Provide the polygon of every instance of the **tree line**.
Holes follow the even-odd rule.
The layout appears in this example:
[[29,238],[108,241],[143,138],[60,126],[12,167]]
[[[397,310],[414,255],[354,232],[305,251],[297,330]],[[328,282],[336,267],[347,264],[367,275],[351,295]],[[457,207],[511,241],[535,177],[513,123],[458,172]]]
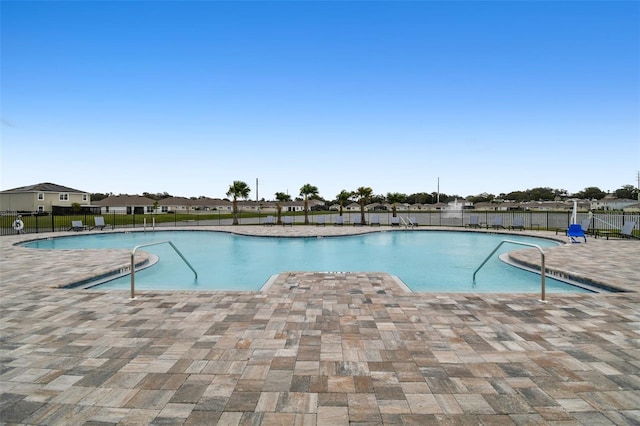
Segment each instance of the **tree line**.
[[[342,216],[344,205],[352,201],[356,202],[360,205],[361,223],[365,224],[365,205],[371,203],[392,204],[393,216],[397,216],[397,203],[410,203],[434,204],[436,197],[441,202],[447,202],[452,196],[434,193],[422,193],[411,196],[401,193],[389,193],[385,196],[374,196],[371,187],[359,187],[354,191],[342,190],[331,203],[319,196],[319,191],[317,187],[307,183],[300,188],[300,200],[304,201],[304,224],[309,225],[308,212],[308,203],[310,199],[316,199],[322,201],[326,204],[339,204],[339,215]],[[544,187],[523,191],[512,192],[508,194],[500,194],[500,199],[520,202],[529,201],[551,201],[568,196],[566,190],[553,189]],[[244,181],[234,181],[225,195],[232,198],[233,224],[238,225],[237,212],[237,202],[239,198],[248,199],[251,189]],[[588,199],[602,199],[608,194],[596,187],[589,187],[578,193],[571,196],[575,198]],[[638,199],[638,189],[630,185],[626,185],[615,192],[616,198]],[[276,192],[278,223],[281,223],[281,203],[291,201],[291,196],[282,192]],[[499,200],[491,194],[481,194],[477,196],[469,196],[464,199],[474,203],[485,201],[490,202]]]
[[[541,201],[550,201],[570,197],[565,189],[554,189],[547,187],[537,187],[529,189],[498,194],[484,193],[463,197],[455,194],[435,193],[437,192],[428,193],[424,192],[409,194],[397,192],[389,193],[385,195],[372,193],[367,197],[368,203],[392,204],[398,203],[417,204],[434,204],[438,202],[445,203],[458,199],[474,203],[487,202],[513,201],[518,202]],[[351,199],[351,195],[345,199],[346,195],[355,191],[343,190],[332,199],[326,199],[320,196],[318,188],[306,183],[307,189],[294,199],[289,195],[283,192],[275,192],[273,201],[302,201],[312,199],[322,201],[329,205],[345,202]],[[608,193],[597,187],[588,187],[577,193],[571,194],[571,197],[580,199],[599,200],[605,197]],[[616,198],[638,200],[640,191],[632,185],[625,185],[613,192]],[[174,196],[166,192],[160,193],[143,192],[142,196],[157,201]],[[113,195],[113,193],[91,193],[91,201],[99,201]],[[189,197],[191,199],[208,198],[205,196]],[[245,183],[246,188],[251,191],[250,187]],[[314,187],[316,191],[309,191]],[[260,201],[267,201],[263,197]]]

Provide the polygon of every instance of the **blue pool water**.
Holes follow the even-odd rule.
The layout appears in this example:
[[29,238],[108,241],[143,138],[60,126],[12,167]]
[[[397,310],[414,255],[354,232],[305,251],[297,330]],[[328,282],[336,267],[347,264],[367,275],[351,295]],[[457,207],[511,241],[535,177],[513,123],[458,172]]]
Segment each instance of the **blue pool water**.
[[[191,231],[159,231],[155,232],[112,233],[56,238],[28,243],[27,247],[51,249],[116,248],[131,249],[138,245],[159,241],[170,240],[184,255],[198,272],[198,279],[172,248],[167,244],[145,247],[140,249],[157,255],[160,261],[152,267],[136,272],[136,289],[206,290],[258,290],[272,275],[287,271],[384,272],[398,276],[408,287],[417,292],[540,292],[540,275],[511,266],[499,260],[498,255],[511,250],[527,249],[521,245],[505,244],[477,274],[475,284],[472,279],[473,272],[502,240],[507,239],[506,235],[463,232],[430,231],[426,232],[382,232],[353,236],[318,238],[280,238],[240,236],[221,232]],[[547,277],[546,284],[548,292],[579,292],[584,290]],[[545,247],[557,246],[556,242],[537,238],[509,235],[508,239],[521,241]],[[98,286],[101,288],[130,288],[130,277],[126,276]]]

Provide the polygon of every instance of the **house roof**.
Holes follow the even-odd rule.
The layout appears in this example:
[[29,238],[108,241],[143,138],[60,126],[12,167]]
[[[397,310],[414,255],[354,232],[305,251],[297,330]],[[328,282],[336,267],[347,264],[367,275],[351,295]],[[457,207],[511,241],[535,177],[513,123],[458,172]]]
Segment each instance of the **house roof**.
[[81,193],[85,193],[87,192],[75,189],[52,183],[46,182],[32,185],[25,186],[2,191],[2,193],[13,193],[36,192],[52,192]]
[[152,206],[155,201],[149,198],[136,195],[118,195],[116,196],[111,196],[99,201],[92,203],[93,205],[107,207],[139,206]]

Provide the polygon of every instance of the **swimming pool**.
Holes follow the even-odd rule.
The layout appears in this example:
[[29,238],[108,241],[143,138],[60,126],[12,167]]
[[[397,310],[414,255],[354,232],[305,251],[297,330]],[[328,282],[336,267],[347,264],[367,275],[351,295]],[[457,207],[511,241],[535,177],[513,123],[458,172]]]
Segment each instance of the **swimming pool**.
[[[200,231],[157,231],[151,232],[113,233],[54,238],[26,243],[27,247],[46,249],[122,248],[131,249],[135,246],[152,242],[170,240],[184,255],[198,272],[198,279],[194,281],[194,274],[167,243],[140,249],[159,256],[159,262],[149,268],[136,272],[136,289],[204,290],[257,290],[273,275],[287,271],[350,272],[385,272],[398,276],[411,290],[419,292],[518,292],[536,293],[540,291],[540,275],[511,266],[497,259],[500,253],[524,248],[518,245],[505,244],[478,273],[474,284],[472,277],[474,271],[499,243],[508,236],[497,234],[442,231],[416,232],[378,232],[360,235],[321,238],[301,237],[289,238],[244,236],[222,232]],[[546,282],[547,292],[581,292],[585,290],[548,277]],[[509,235],[508,239],[520,241],[545,247],[558,246],[557,242],[531,237]],[[130,288],[130,276],[125,276],[100,285],[99,289]]]

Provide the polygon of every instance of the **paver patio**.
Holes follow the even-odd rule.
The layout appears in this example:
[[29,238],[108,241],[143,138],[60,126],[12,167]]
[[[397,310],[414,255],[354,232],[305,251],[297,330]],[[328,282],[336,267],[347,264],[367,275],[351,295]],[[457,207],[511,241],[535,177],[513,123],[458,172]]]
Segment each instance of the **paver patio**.
[[[640,241],[598,240],[548,249],[547,268],[592,282],[607,282],[628,292],[589,294],[547,294],[548,303],[539,303],[538,295],[410,293],[386,273],[283,273],[262,292],[232,292],[140,291],[133,301],[127,291],[93,291],[52,288],[128,264],[128,251],[41,251],[11,245],[34,236],[1,237],[0,346],[0,420],[4,424],[192,424],[267,425],[482,424],[493,425],[548,424],[640,424],[640,266]],[[368,230],[295,226],[284,228],[234,227],[235,232],[288,235],[334,234]],[[535,264],[539,254],[525,250],[513,255],[518,261]]]

